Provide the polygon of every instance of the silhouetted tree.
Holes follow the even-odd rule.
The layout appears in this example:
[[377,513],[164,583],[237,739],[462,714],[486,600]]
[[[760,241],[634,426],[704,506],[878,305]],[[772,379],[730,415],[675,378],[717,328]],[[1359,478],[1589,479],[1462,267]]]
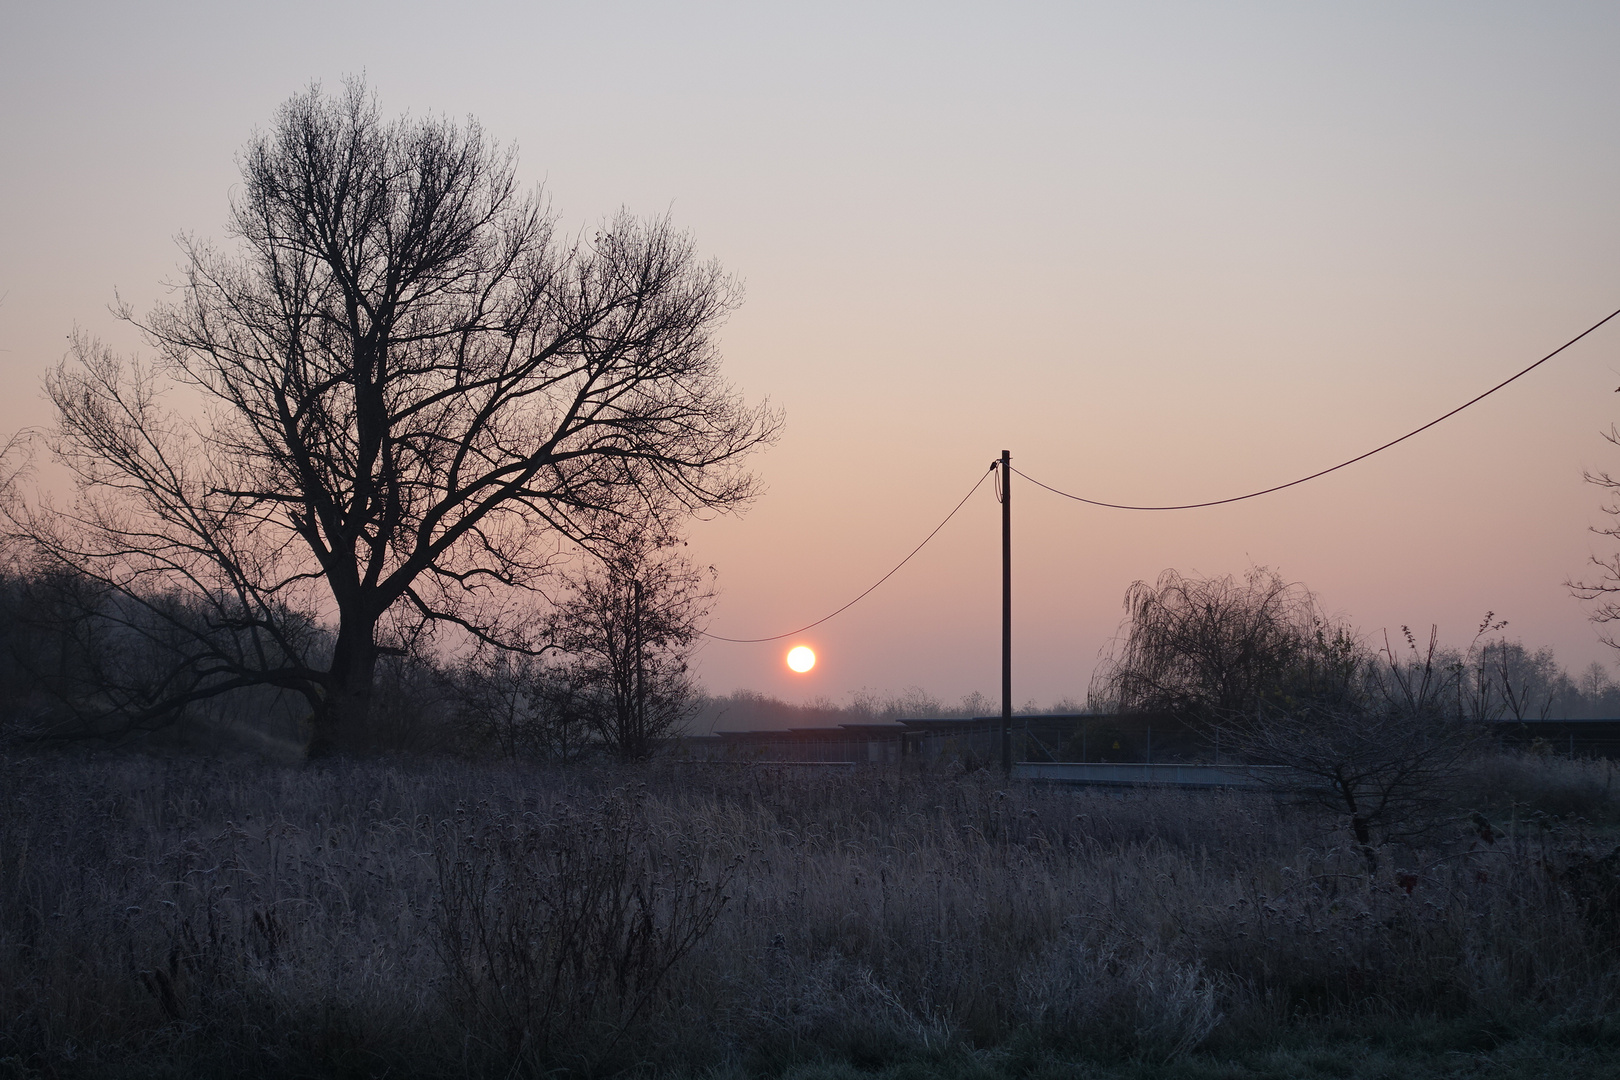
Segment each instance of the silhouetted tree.
[[682,729],[697,707],[697,693],[688,671],[688,659],[714,594],[701,576],[669,545],[636,538],[622,543],[616,553],[573,581],[571,594],[556,606],[548,638],[566,658],[551,675],[553,722],[583,714],[605,747],[622,761],[647,758],[659,742]]
[[1282,768],[1256,775],[1288,796],[1337,816],[1347,827],[1370,872],[1376,871],[1381,844],[1421,833],[1446,811],[1450,782],[1486,728],[1479,722],[1511,696],[1523,706],[1534,693],[1521,647],[1498,641],[1482,647],[1478,639],[1504,625],[1487,616],[1466,656],[1443,652],[1433,632],[1424,651],[1405,628],[1406,648],[1371,652],[1349,627],[1324,615],[1312,592],[1263,568],[1252,569],[1241,582],[1231,577],[1192,578],[1167,570],[1153,586],[1137,581],[1128,592],[1117,653],[1099,670],[1092,697],[1126,710],[1172,713],[1221,737],[1223,750],[1250,764]]
[[486,747],[508,758],[534,757],[572,762],[597,746],[594,722],[597,699],[589,673],[555,656],[542,656],[485,648],[463,659],[450,676],[456,699],[456,719],[472,737]]
[[1313,593],[1264,567],[1253,567],[1240,581],[1229,575],[1196,579],[1168,569],[1152,584],[1138,580],[1127,591],[1124,603],[1127,612],[1113,652],[1094,674],[1090,695],[1094,707],[1125,711],[1172,713],[1192,722],[1215,723],[1228,716],[1251,714],[1257,701],[1284,677],[1326,623]]
[[1263,781],[1297,799],[1339,817],[1349,829],[1370,873],[1378,871],[1380,845],[1421,835],[1451,811],[1449,796],[1460,766],[1488,730],[1458,710],[1457,682],[1465,673],[1439,651],[1435,630],[1423,651],[1405,628],[1406,649],[1399,653],[1387,642],[1377,654],[1370,653],[1344,626],[1314,633],[1283,676],[1257,701],[1251,713],[1230,715],[1223,723],[1228,747],[1249,764],[1284,767],[1277,772],[1258,774]]
[[[122,357],[81,335],[46,385],[60,417],[50,446],[78,480],[73,504],[15,509],[13,523],[36,547],[172,624],[182,666],[195,675],[181,692],[148,708],[264,682],[303,694],[312,706],[315,752],[364,742],[378,657],[447,624],[494,648],[535,649],[533,612],[522,595],[538,585],[564,539],[611,556],[611,537],[633,529],[663,530],[686,512],[737,507],[754,491],[740,460],[775,434],[775,414],[743,403],[722,379],[713,334],[738,301],[735,284],[664,220],[640,221],[622,212],[580,239],[560,238],[540,195],[519,190],[512,153],[499,150],[474,121],[383,120],[363,86],[353,82],[333,98],[315,87],[284,104],[271,127],[245,147],[231,219],[234,253],[188,238],[176,300],[141,319],[125,310],[158,353],[152,363]],[[183,616],[165,612],[155,599],[180,590],[195,600]],[[201,407],[192,415],[168,405],[174,387]]]
[[1548,719],[1557,704],[1565,704],[1564,712],[1569,713],[1572,700],[1579,695],[1573,681],[1557,663],[1551,649],[1545,647],[1532,652],[1520,642],[1498,639],[1479,644],[1476,663],[1483,671],[1500,703],[1499,715],[1519,721]]
[[1569,706],[1562,714],[1574,718],[1611,718],[1620,715],[1620,687],[1617,687],[1608,669],[1601,663],[1594,661],[1583,670],[1576,683],[1576,695]]
[[[1589,610],[1589,618],[1600,627],[1606,628],[1611,624],[1620,622],[1620,552],[1605,556],[1593,555],[1591,561],[1599,572],[1595,580],[1565,582],[1576,597],[1594,604]],[[1615,540],[1620,540],[1620,479],[1603,470],[1584,472],[1586,481],[1603,489],[1609,501],[1602,508],[1609,519],[1608,525],[1594,526],[1592,531]],[[1608,628],[1600,631],[1601,640],[1611,647],[1620,649],[1620,641]],[[1612,444],[1620,447],[1620,427],[1612,426],[1603,437]]]

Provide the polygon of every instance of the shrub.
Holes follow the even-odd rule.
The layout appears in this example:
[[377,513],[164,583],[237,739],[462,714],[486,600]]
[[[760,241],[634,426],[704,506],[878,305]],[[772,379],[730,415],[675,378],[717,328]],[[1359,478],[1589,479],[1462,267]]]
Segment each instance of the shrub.
[[672,968],[709,931],[727,903],[726,887],[736,863],[721,863],[708,877],[704,846],[651,819],[635,795],[617,789],[584,810],[562,801],[547,814],[479,813],[463,805],[434,831],[439,941],[457,1011],[470,1030],[499,1047],[509,1059],[542,1070],[560,1057],[587,1064],[609,1058],[652,1000]]

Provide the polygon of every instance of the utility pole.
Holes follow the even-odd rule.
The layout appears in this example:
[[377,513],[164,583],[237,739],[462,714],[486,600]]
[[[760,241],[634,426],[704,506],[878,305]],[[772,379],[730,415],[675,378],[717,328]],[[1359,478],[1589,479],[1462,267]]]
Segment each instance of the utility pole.
[[1002,450],[1000,457],[1000,498],[1002,509],[1002,710],[1000,732],[1002,771],[1010,777],[1012,769],[1011,724],[1012,712],[1012,689],[1011,666],[1012,660],[1011,549],[1010,486],[1010,451]]
[[643,590],[639,575],[633,582],[635,652],[635,695],[633,704],[635,729],[632,743],[638,747],[638,753],[645,752],[646,748],[641,746],[641,741],[646,738],[647,729],[645,711],[645,676]]

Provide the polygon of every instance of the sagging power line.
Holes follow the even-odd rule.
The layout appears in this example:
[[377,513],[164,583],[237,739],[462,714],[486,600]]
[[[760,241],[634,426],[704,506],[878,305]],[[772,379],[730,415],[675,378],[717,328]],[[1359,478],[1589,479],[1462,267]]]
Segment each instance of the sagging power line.
[[992,464],[991,468],[979,476],[972,488],[931,532],[905,557],[872,585],[847,603],[825,616],[798,629],[770,636],[742,639],[722,636],[703,632],[702,636],[715,640],[733,643],[760,643],[778,640],[800,634],[837,616],[869,595],[896,573],[927,545],[961,509],[996,468],[997,464]]
[[1036,486],[1068,499],[1103,508],[1136,511],[1168,511],[1206,508],[1248,500],[1294,487],[1325,476],[1371,457],[1395,446],[1437,425],[1497,392],[1555,357],[1620,315],[1617,309],[1551,352],[1477,396],[1413,430],[1361,454],[1324,469],[1285,483],[1240,495],[1197,503],[1159,506],[1119,504],[1078,496],[1046,484],[1017,469],[1012,470]]

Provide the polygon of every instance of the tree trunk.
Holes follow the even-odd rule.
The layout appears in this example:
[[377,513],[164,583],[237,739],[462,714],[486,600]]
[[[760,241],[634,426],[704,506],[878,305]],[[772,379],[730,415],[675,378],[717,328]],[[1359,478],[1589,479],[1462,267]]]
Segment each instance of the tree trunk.
[[316,758],[358,753],[368,748],[371,731],[370,715],[375,669],[379,653],[375,641],[375,621],[340,614],[340,628],[333,652],[324,701],[314,714],[314,730],[307,755]]
[[1376,876],[1379,865],[1379,860],[1377,852],[1371,841],[1369,821],[1360,811],[1354,788],[1341,775],[1337,780],[1336,784],[1348,810],[1353,833],[1368,870],[1369,876]]
[[1371,841],[1369,825],[1366,818],[1356,813],[1351,820],[1354,834],[1368,869],[1369,876],[1376,876],[1379,866],[1379,860],[1377,852]]

